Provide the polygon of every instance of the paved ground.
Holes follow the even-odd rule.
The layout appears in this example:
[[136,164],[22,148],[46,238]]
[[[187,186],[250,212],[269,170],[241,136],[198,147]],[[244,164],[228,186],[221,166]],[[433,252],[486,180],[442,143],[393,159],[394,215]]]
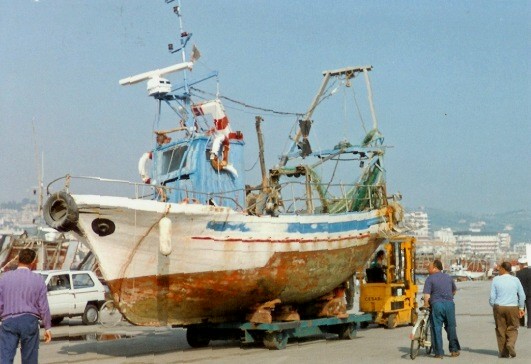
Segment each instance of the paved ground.
[[[331,336],[327,339],[322,337],[289,342],[285,350],[271,351],[259,346],[240,347],[239,343],[234,341],[215,341],[206,349],[193,349],[187,346],[184,329],[156,328],[141,328],[125,324],[109,329],[98,326],[84,327],[80,321],[74,319],[69,322],[53,329],[54,337],[53,342],[47,345],[41,344],[40,363],[222,363],[262,363],[266,364],[285,363],[349,363],[362,361],[368,363],[404,363],[411,362],[409,355],[410,341],[408,337],[411,330],[410,326],[389,330],[373,326],[359,331],[356,339],[349,341],[339,340]],[[446,357],[443,360],[458,363],[502,363],[510,359],[498,359],[493,319],[488,300],[490,282],[461,282],[457,285],[459,290],[456,297],[458,333],[462,348],[461,356],[456,358]],[[531,329],[521,328],[519,332],[517,347],[517,358],[511,360],[512,363],[531,363]],[[438,362],[438,360],[421,353],[414,362],[419,363]]]

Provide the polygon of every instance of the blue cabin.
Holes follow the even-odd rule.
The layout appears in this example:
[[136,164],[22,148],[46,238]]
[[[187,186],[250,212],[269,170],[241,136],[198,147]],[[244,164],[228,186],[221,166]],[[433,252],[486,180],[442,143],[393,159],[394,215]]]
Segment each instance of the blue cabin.
[[[244,143],[243,136],[240,132],[229,134],[229,149],[227,161],[230,167],[217,169],[213,165],[210,156],[212,138],[202,134],[161,145],[153,149],[152,184],[166,186],[165,195],[158,194],[158,199],[176,203],[183,202],[207,204],[230,207],[236,210],[243,210],[245,206],[245,190]],[[220,151],[219,159],[223,158]]]

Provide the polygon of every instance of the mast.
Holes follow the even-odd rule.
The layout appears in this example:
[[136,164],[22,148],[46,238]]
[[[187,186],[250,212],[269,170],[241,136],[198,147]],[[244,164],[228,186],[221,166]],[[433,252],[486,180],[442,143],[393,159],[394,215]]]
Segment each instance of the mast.
[[38,189],[38,203],[38,214],[40,217],[42,213],[43,203],[43,161],[44,157],[42,153],[40,164],[39,162],[38,149],[36,136],[35,125],[35,117],[33,117],[32,124],[33,133],[34,141],[34,146],[35,160],[37,169]]
[[373,129],[376,130],[378,129],[378,123],[374,107],[372,93],[372,89],[368,73],[372,68],[372,66],[368,66],[368,67],[363,68],[364,77],[365,79],[368,96],[368,99],[370,107],[371,115],[373,123]]
[[262,177],[262,192],[267,192],[268,186],[268,181],[264,155],[264,146],[263,137],[261,129],[261,123],[264,119],[260,116],[255,116],[255,124],[257,135],[259,147],[259,158]]
[[[316,107],[321,101],[327,85],[331,77],[345,76],[347,80],[355,77],[357,73],[363,72],[365,76],[366,85],[368,92],[369,101],[373,123],[373,128],[377,130],[377,121],[372,99],[372,92],[370,82],[368,75],[368,71],[372,70],[372,66],[368,65],[367,66],[349,67],[333,70],[323,71],[323,79],[321,85],[308,110],[303,117],[301,123],[298,125],[303,125],[312,119],[311,118]],[[303,136],[302,130],[299,126],[297,133],[293,139],[290,147],[287,152],[280,157],[279,168],[284,167],[289,160],[290,156],[295,150],[301,137]]]
[[[184,30],[184,25],[182,16],[181,11],[181,0],[177,0],[178,5],[174,6],[173,9],[174,13],[177,15],[179,23],[180,39],[180,49],[173,51],[173,45],[169,45],[169,49],[171,53],[174,53],[180,51],[181,55],[181,60],[184,65],[187,61],[186,60],[186,46],[192,35]],[[190,92],[190,86],[188,83],[188,72],[185,70],[183,73],[183,88],[184,86],[183,97],[184,109],[189,110],[191,105]],[[187,129],[193,132],[194,128],[194,119],[192,114],[188,114],[187,120],[185,121]],[[166,0],[167,3],[170,3],[174,0]]]

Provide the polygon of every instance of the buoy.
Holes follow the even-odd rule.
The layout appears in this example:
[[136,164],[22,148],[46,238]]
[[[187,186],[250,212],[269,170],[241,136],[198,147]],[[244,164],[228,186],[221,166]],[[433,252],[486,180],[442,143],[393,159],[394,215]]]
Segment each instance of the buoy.
[[167,256],[172,253],[171,230],[172,224],[171,220],[167,217],[163,217],[159,223],[159,250],[161,254]]

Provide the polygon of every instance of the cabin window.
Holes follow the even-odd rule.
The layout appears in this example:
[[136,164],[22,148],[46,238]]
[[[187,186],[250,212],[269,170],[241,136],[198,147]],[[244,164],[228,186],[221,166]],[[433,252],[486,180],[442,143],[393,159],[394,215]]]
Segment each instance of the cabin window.
[[[189,146],[185,145],[183,146],[179,146],[175,148],[163,152],[162,161],[162,173],[167,174],[173,172],[177,170],[181,167],[181,163]],[[186,160],[184,160],[182,167],[186,167]]]

